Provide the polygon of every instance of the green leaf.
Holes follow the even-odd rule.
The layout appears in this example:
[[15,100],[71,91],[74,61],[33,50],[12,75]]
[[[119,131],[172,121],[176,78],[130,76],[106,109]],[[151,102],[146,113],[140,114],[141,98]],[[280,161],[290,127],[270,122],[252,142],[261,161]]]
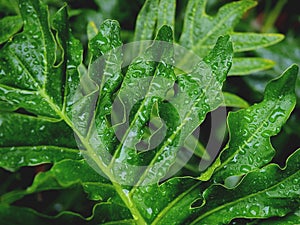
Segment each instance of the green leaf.
[[[99,143],[103,148],[97,145],[88,147],[86,152],[82,151],[91,166],[100,173],[108,176],[113,182],[117,192],[125,203],[131,210],[133,216],[138,218],[141,225],[144,219],[137,208],[132,205],[132,200],[130,196],[135,194],[137,186],[158,182],[166,173],[176,158],[176,153],[183,142],[204,119],[206,113],[218,107],[222,102],[222,86],[231,64],[232,46],[228,36],[219,38],[215,48],[204,60],[197,65],[192,73],[178,77],[178,94],[169,99],[179,112],[181,124],[177,125],[171,124],[169,116],[173,109],[166,105],[158,107],[157,111],[173,130],[167,131],[167,137],[156,149],[139,153],[135,144],[144,136],[144,127],[153,112],[153,106],[162,103],[156,96],[164,96],[165,92],[174,85],[175,78],[172,65],[173,49],[159,40],[168,41],[172,40],[172,33],[169,27],[163,26],[158,33],[156,42],[130,64],[116,98],[122,108],[120,118],[116,115],[117,123],[108,124],[104,116],[109,112],[106,108],[111,107],[112,101],[111,97],[98,103],[99,116],[96,117],[97,132],[101,141]],[[125,132],[118,141],[113,134],[125,123]],[[98,39],[103,40],[103,34],[108,35],[105,40],[115,39],[115,35],[109,35],[115,31],[113,29],[109,32],[105,32],[95,39],[96,44]],[[116,62],[107,64],[115,66],[115,74],[119,74],[118,57],[108,57],[116,60]],[[132,189],[118,186],[117,182],[137,185]],[[188,100],[192,111],[182,107],[182,103]],[[135,108],[136,99],[140,99],[140,91],[144,94],[139,105]],[[100,94],[104,93],[105,82],[101,81]],[[137,82],[137,78],[141,80],[142,84],[135,85],[135,90],[131,86]],[[93,132],[86,132],[87,138],[93,138]],[[131,115],[126,107],[135,109]],[[112,52],[113,56],[118,51],[118,45]],[[108,151],[114,156],[109,162]],[[141,162],[148,167],[138,167]],[[186,118],[198,118],[197,120],[191,120]],[[87,146],[86,142],[82,142],[82,146]],[[144,82],[148,82],[145,89]],[[105,96],[112,93],[108,91]],[[108,70],[104,66],[104,71]],[[89,74],[93,77],[93,72]],[[91,90],[88,95],[95,90]],[[160,61],[156,62],[158,57]],[[175,145],[171,146],[173,141]],[[109,86],[106,90],[110,90]],[[194,100],[190,100],[192,96]]]
[[[257,76],[249,76],[244,78],[247,83],[251,85],[251,87],[256,91],[261,92],[263,88],[269,80],[274,78],[274,74],[277,74],[293,63],[299,61],[300,53],[300,44],[299,40],[295,37],[288,35],[284,41],[274,46],[267,48],[259,49],[255,52],[261,57],[268,58],[276,62],[275,66],[269,70],[264,72],[264,78],[260,78],[260,74]],[[298,77],[296,85],[296,93],[298,99],[297,104],[299,106],[300,100],[299,102],[300,96],[300,75],[298,72]]]
[[251,33],[239,33],[235,32],[230,35],[234,44],[233,47],[235,52],[240,52],[253,50],[272,45],[277,43],[283,40],[284,36],[281,34],[273,34],[269,33],[265,34]]
[[234,94],[227,92],[223,92],[224,98],[224,102],[223,106],[231,107],[244,108],[250,107],[249,106],[249,105],[245,100],[238,96]]
[[[175,224],[228,224],[233,218],[260,218],[281,217],[298,208],[299,204],[299,173],[300,163],[299,158],[300,150],[297,150],[287,161],[286,167],[282,170],[277,164],[271,164],[266,166],[259,170],[248,173],[235,189],[229,189],[219,184],[213,184],[205,183],[189,178],[173,178],[159,185],[155,184],[144,187],[138,187],[133,197],[134,202],[137,205],[148,224],[165,224],[171,221]],[[295,216],[290,219],[295,219]]]
[[[222,92],[222,87],[232,63],[233,51],[240,52],[251,50],[278,42],[283,36],[272,34],[236,33],[234,27],[243,14],[257,3],[250,0],[239,1],[224,5],[213,18],[205,13],[207,0],[189,1],[181,41],[203,58],[189,72],[181,71],[175,76],[174,67],[190,59],[179,54],[174,56],[175,1],[147,0],[138,17],[135,38],[141,40],[156,38],[146,49],[136,49],[140,54],[131,61],[124,54],[118,21],[106,20],[97,29],[90,25],[88,35],[89,43],[85,53],[87,65],[83,65],[83,50],[80,42],[73,37],[69,25],[66,5],[50,16],[46,5],[38,0],[20,0],[23,29],[12,32],[0,50],[0,167],[13,172],[0,171],[5,180],[0,185],[0,221],[5,224],[66,224],[227,224],[234,219],[248,219],[252,222],[281,217],[283,221],[293,221],[299,206],[299,149],[290,157],[284,170],[273,164],[265,165],[272,159],[274,151],[269,138],[276,135],[295,106],[295,98],[293,90],[297,68],[294,64],[278,79],[271,82],[267,87],[264,102],[250,106],[238,96]],[[201,159],[210,159],[210,155],[196,137],[195,132],[205,119],[206,114],[225,104],[225,106],[246,108],[228,115],[230,142],[214,163],[201,177],[203,181],[187,175],[191,174],[181,165],[176,172],[180,156],[194,156],[185,166],[191,168],[193,175],[200,175],[197,165]],[[68,202],[60,209],[50,212],[54,204],[49,204],[48,210],[41,209],[26,200],[45,193],[54,192],[59,200]],[[232,71],[241,75],[267,66],[269,62],[237,57]],[[33,182],[21,179],[24,167],[51,164],[51,168],[46,171],[31,174]],[[97,2],[98,6],[108,14],[117,1],[113,1],[108,5]],[[83,213],[71,204],[79,207],[83,198],[91,207]],[[256,151],[251,161],[251,149]],[[48,205],[47,200],[42,199],[41,204]],[[244,129],[251,131],[244,137]],[[15,182],[23,184],[15,189]],[[252,133],[253,124],[258,127]],[[235,42],[233,47],[229,34]],[[74,190],[81,193],[73,195]]]
[[194,201],[202,199],[201,194],[201,190],[203,190],[205,186],[201,187],[201,182],[188,178],[172,178],[159,186],[155,184],[144,187],[142,186],[137,188],[135,195],[133,195],[133,200],[139,209],[146,220],[147,224],[153,224],[151,225],[162,224],[167,224],[170,220],[174,224],[185,224],[185,220],[190,217],[194,210],[191,210],[191,206]]
[[[72,103],[70,101],[79,78],[76,66],[80,65],[82,51],[78,41],[73,38],[69,32],[67,24],[62,21],[66,20],[66,8],[62,8],[58,13],[54,23],[54,27],[57,32],[58,45],[62,53],[58,59],[58,65],[54,65],[56,51],[54,38],[51,32],[46,9],[44,5],[40,5],[39,1],[20,1],[20,5],[22,5],[21,12],[24,21],[24,30],[22,33],[15,35],[12,42],[8,42],[1,50],[0,55],[1,60],[0,67],[1,72],[0,81],[1,103],[4,103],[4,111],[22,110],[23,109],[36,115],[29,115],[13,112],[1,112],[0,116],[1,120],[1,159],[1,164],[4,168],[15,170],[21,166],[28,165],[36,165],[48,162],[55,162],[64,158],[74,158],[78,157],[78,153],[74,155],[70,154],[77,146],[73,134],[74,131],[63,122],[61,117],[65,117],[63,110],[67,111]],[[62,85],[61,80],[73,80],[72,84]],[[54,156],[54,151],[61,151],[61,155]],[[64,135],[57,132],[59,129]],[[66,73],[66,77],[62,78],[64,73]],[[60,96],[63,92],[64,96]],[[45,155],[41,154],[43,151]]]
[[299,214],[299,210],[294,213],[291,213],[283,217],[276,217],[269,219],[259,220],[255,221],[250,225],[261,225],[259,224],[266,225],[294,225],[298,223],[299,221],[300,216]]
[[[72,38],[67,26],[65,25],[57,29],[59,38],[63,38],[60,47],[65,51],[61,55],[66,60],[62,64],[56,54],[56,47],[54,38],[51,32],[45,6],[36,1],[31,2],[25,1],[20,1],[20,5],[22,5],[21,12],[24,22],[24,32],[14,36],[13,41],[6,44],[1,50],[0,56],[1,60],[0,67],[1,73],[0,77],[1,85],[1,100],[7,103],[11,109],[23,108],[29,112],[43,116],[60,119],[63,116],[62,111],[70,105],[70,96],[76,85],[75,79],[78,79],[78,73],[76,67],[81,61],[81,55],[82,51],[78,41]],[[66,78],[74,82],[64,88],[62,82]],[[55,59],[59,60],[57,66],[55,66]],[[63,78],[63,72],[67,72],[67,76]],[[60,13],[66,13],[64,8]],[[65,96],[60,96],[63,91]],[[72,56],[69,51],[72,51]],[[65,98],[64,105],[62,104]]]
[[220,182],[231,176],[241,175],[257,168],[260,168],[270,162],[274,155],[275,151],[270,142],[270,137],[278,134],[281,128],[286,121],[295,106],[296,100],[294,89],[295,82],[298,71],[298,67],[294,65],[289,68],[277,79],[270,82],[266,88],[264,100],[261,103],[255,104],[249,108],[240,110],[236,112],[231,112],[228,117],[228,123],[230,136],[230,140],[226,149],[221,153],[220,158],[221,165],[215,171],[214,179]]
[[231,3],[224,6],[220,9],[215,17],[211,17],[205,13],[207,1],[203,0],[200,1],[192,0],[188,2],[188,3],[181,37],[179,43],[184,46],[191,49],[195,52],[202,56],[208,53],[208,48],[204,46],[212,45],[215,41],[217,37],[221,35],[228,34],[232,32],[234,27],[245,12],[256,5],[256,2],[251,0],[241,1]]
[[36,146],[32,147],[28,146],[23,147],[0,147],[0,167],[4,168],[8,170],[14,171],[23,166],[32,166],[47,163],[53,163],[58,162],[65,159],[80,159],[81,157],[77,149],[72,149],[64,147],[50,146],[44,145],[46,146]]
[[99,203],[95,204],[93,209],[93,213],[90,217],[84,218],[80,214],[68,211],[64,211],[56,216],[48,216],[37,212],[29,208],[25,208],[5,205],[0,203],[0,218],[3,225],[18,224],[24,224],[24,222],[32,224],[41,224],[50,225],[54,223],[60,225],[67,224],[71,222],[75,224],[91,225],[100,224],[122,224],[131,225],[135,224],[133,219],[126,219],[129,215],[127,209],[123,207],[116,204],[106,203]]
[[[76,184],[80,184],[88,195],[91,200],[96,200],[107,201],[110,197],[115,195],[115,190],[112,184],[105,178],[96,173],[84,160],[77,161],[75,157],[72,159],[68,159],[62,160],[54,165],[49,171],[37,174],[31,186],[24,190],[15,191],[9,192],[1,196],[1,202],[7,204],[12,203],[19,199],[24,197],[25,195],[29,195],[33,193],[36,193],[47,190],[61,189],[69,187]],[[121,202],[118,198],[116,201]],[[80,156],[76,158],[81,159]]]
[[299,149],[290,156],[286,163],[286,167],[282,169],[277,164],[271,164],[266,166],[259,170],[248,173],[242,180],[238,186],[232,189],[228,189],[222,185],[219,184],[213,185],[204,192],[205,204],[196,213],[196,218],[188,224],[226,224],[235,218],[268,218],[274,216],[284,216],[296,209],[298,209],[300,202],[299,198],[300,190],[299,174],[300,162],[300,151]]
[[[179,42],[179,44],[191,50],[201,57],[205,56],[210,49],[212,49],[213,44],[217,37],[221,35],[228,34],[232,36],[234,52],[242,52],[256,49],[274,44],[283,39],[283,35],[277,34],[240,33],[234,32],[234,28],[245,12],[256,5],[256,2],[251,0],[232,2],[221,7],[215,16],[206,15],[206,7],[207,1],[205,0],[198,1],[193,0],[188,2],[187,8],[185,14],[183,29]],[[241,58],[241,59],[234,57],[233,62],[233,66],[230,72],[231,75],[243,75],[270,68],[275,64],[269,60],[254,58],[246,59],[248,58]],[[185,62],[184,56],[182,61]]]
[[0,20],[0,33],[2,34],[0,37],[0,44],[1,44],[7,41],[16,33],[22,28],[23,24],[22,20],[20,16],[11,16],[9,17],[4,17],[4,18]]
[[160,0],[158,7],[157,25],[156,25],[159,30],[163,25],[167,25],[171,27],[174,33],[175,23],[175,15],[176,5],[176,1],[172,0]]
[[[134,41],[151,40],[152,40],[153,37],[155,33],[155,30],[156,20],[158,16],[158,10],[159,0],[146,0],[141,10],[140,11],[136,20],[135,30],[134,35]],[[138,52],[142,52],[144,49],[143,45],[139,45]]]
[[[211,16],[206,13],[207,0],[189,0],[184,13],[183,28],[179,39],[178,44],[190,50],[201,57],[205,57],[213,47],[218,37],[222,35],[231,35],[232,37],[234,52],[242,52],[249,51],[276,44],[285,37],[280,34],[268,33],[262,34],[247,32],[243,33],[233,31],[241,18],[246,12],[257,4],[254,0],[248,0],[238,1],[226,4],[220,8],[216,15]],[[145,1],[143,8],[138,15],[135,32],[134,41],[149,40],[158,29],[164,24],[170,25],[174,31],[175,1],[153,0]],[[232,69],[230,75],[246,75],[255,72],[268,69],[274,67],[274,62],[270,60],[257,58],[234,58]],[[180,55],[180,61],[177,65],[185,65],[190,59],[188,54],[184,55]],[[157,24],[155,27],[155,20]]]
[[[55,161],[60,158],[64,158],[64,154],[55,156],[54,151],[62,151],[65,155],[66,158],[77,155],[78,157],[78,153],[70,153],[76,150],[77,145],[73,137],[73,131],[62,122],[58,121],[50,121],[46,119],[35,117],[17,113],[12,113],[0,112],[1,129],[0,134],[1,138],[0,143],[1,166],[11,170],[15,170],[26,163],[29,165],[36,165],[45,162],[51,162],[51,160]],[[65,134],[62,135],[56,131],[59,130]],[[44,151],[44,154],[38,154]]]
[[235,57],[234,59],[233,57],[233,64],[232,68],[229,73],[230,76],[239,75],[237,76],[246,75],[253,73],[263,70],[269,69],[273,67],[275,65],[274,61],[268,59],[255,57],[247,58],[246,57],[242,58]]
[[[163,63],[157,63],[154,61],[146,62],[149,60],[159,60],[160,56],[164,62],[169,63],[172,57],[172,53],[173,49],[167,50],[163,43],[158,43],[153,44],[145,53],[136,59],[129,67],[117,97],[120,105],[125,107],[122,111],[124,111],[125,115],[121,115],[122,117],[114,122],[115,126],[114,128],[118,133],[118,130],[122,130],[122,126],[125,126],[124,134],[119,137],[120,142],[117,147],[109,166],[113,168],[115,177],[119,179],[125,179],[134,183],[135,181],[135,174],[138,171],[133,171],[133,168],[123,168],[128,166],[128,159],[132,158],[132,161],[139,160],[135,147],[136,145],[142,137],[143,133],[142,127],[144,127],[150,116],[153,104],[157,101],[156,96],[163,96],[166,89],[169,89],[174,81],[174,75],[172,75],[172,65],[164,67]],[[161,28],[157,36],[157,40],[171,41],[172,37],[172,33],[169,27],[166,26]],[[130,116],[129,112],[136,102],[138,98],[142,100],[130,124],[128,120]],[[138,84],[137,89],[132,89],[133,85],[138,81],[137,78],[141,79],[142,84]],[[159,48],[162,48],[161,55],[156,59],[156,55]],[[123,116],[125,117],[127,121],[123,121]],[[134,137],[131,133],[137,133]],[[165,83],[159,83],[164,81],[165,78]],[[147,81],[148,85],[144,86]],[[114,165],[115,161],[119,162]],[[165,88],[161,88],[162,85]]]

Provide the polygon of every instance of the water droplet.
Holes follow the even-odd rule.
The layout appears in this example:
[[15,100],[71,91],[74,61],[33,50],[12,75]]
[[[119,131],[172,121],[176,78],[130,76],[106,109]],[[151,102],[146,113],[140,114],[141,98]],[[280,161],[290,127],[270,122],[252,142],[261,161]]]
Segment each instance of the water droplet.
[[243,165],[240,167],[240,171],[244,173],[248,173],[251,169],[252,168],[248,165]]
[[146,210],[148,214],[148,215],[150,218],[153,212],[152,208],[147,208]]
[[282,183],[278,186],[282,189],[285,189],[285,185]]
[[246,153],[245,149],[240,148],[239,151],[240,156],[241,155],[245,155]]
[[253,164],[254,160],[252,156],[248,156],[248,162],[249,164]]
[[247,129],[244,129],[240,132],[242,132],[242,136],[245,137],[246,137],[250,134],[249,133]]
[[299,185],[300,183],[299,184],[299,180],[300,179],[296,178],[294,179],[293,179],[292,183],[296,185]]
[[276,111],[269,117],[269,121],[272,123],[273,123],[279,119],[279,118],[284,116],[285,115],[284,112],[285,111],[279,110],[277,111]]
[[264,207],[262,210],[267,216],[269,213],[270,207],[268,206]]
[[266,130],[262,132],[261,135],[263,137],[268,138],[272,135],[272,131],[270,130]]
[[247,115],[245,115],[244,118],[247,122],[252,122],[253,120],[253,118],[251,116]]
[[250,214],[254,216],[255,216],[259,213],[260,209],[260,207],[256,205],[254,205],[250,207],[249,210]]
[[260,145],[260,143],[258,142],[254,143],[253,146],[254,148],[258,148]]

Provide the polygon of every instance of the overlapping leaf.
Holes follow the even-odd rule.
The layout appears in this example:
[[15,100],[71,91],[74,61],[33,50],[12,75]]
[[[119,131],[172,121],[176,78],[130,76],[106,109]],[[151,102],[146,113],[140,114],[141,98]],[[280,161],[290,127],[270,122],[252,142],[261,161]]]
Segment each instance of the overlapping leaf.
[[[259,170],[247,174],[236,188],[232,189],[228,189],[221,185],[213,185],[204,192],[205,204],[197,213],[197,217],[191,222],[188,224],[226,224],[235,218],[268,218],[274,216],[283,216],[299,208],[300,183],[299,178],[299,165],[300,167],[299,155],[300,151],[298,149],[288,160],[285,168],[281,169],[278,165],[272,164],[266,166]],[[272,180],[268,178],[272,176]]]
[[[165,224],[171,221],[175,224],[228,224],[233,218],[267,218],[275,216],[283,216],[295,210],[299,207],[299,190],[300,185],[299,178],[299,149],[288,159],[286,167],[282,170],[277,164],[271,164],[266,166],[259,170],[248,173],[243,179],[238,186],[233,189],[229,189],[219,184],[213,184],[205,183],[189,178],[174,178],[167,181],[159,186],[155,185],[144,187],[139,187],[136,193],[133,197],[135,203],[139,208],[146,219],[148,224]],[[290,220],[298,219],[297,215],[293,215]]]
[[275,151],[270,142],[270,137],[276,135],[286,121],[296,104],[295,87],[295,83],[298,71],[298,67],[294,65],[285,71],[281,77],[269,83],[266,88],[264,100],[263,102],[254,105],[246,109],[240,110],[236,112],[231,112],[228,117],[228,123],[230,135],[231,138],[227,146],[208,172],[202,175],[201,179],[207,180],[209,176],[208,174],[212,172],[213,168],[218,167],[215,172],[214,179],[220,182],[231,176],[238,176],[265,165],[271,161],[275,153]]
[[[277,34],[269,34],[247,33],[235,32],[234,28],[238,23],[241,18],[248,10],[256,5],[255,1],[251,0],[232,2],[221,7],[215,16],[211,16],[206,13],[207,0],[192,0],[187,2],[183,27],[178,43],[183,46],[192,51],[203,58],[213,47],[215,42],[219,36],[227,34],[231,35],[235,52],[244,52],[275,44],[283,39],[283,35]],[[167,1],[147,0],[137,19],[135,33],[135,41],[144,40],[148,40],[152,38],[156,27],[154,21],[157,20],[157,29],[163,24],[169,25],[175,28],[172,18],[175,18],[175,1]],[[229,74],[234,75],[243,75],[270,68],[275,65],[271,60],[260,58],[235,57],[233,60],[233,66]],[[182,61],[178,64],[186,64],[189,60],[189,56],[181,56]],[[162,11],[164,15],[169,15],[169,20],[163,20],[164,16],[160,16]]]
[[[274,79],[274,74],[278,74],[290,65],[295,62],[297,63],[299,61],[300,53],[300,42],[298,38],[291,36],[293,35],[288,35],[285,40],[275,45],[268,48],[257,49],[256,52],[258,56],[268,58],[276,62],[275,66],[271,69],[261,74],[263,76],[249,76],[245,77],[246,82],[250,84],[255,91],[262,92],[262,88],[265,86],[269,79]],[[296,86],[296,93],[299,100],[300,98],[300,76],[298,71],[298,76]],[[258,81],[259,83],[261,85],[258,85]],[[297,103],[299,106],[299,101]]]
[[[11,206],[0,204],[0,216],[3,225],[16,224],[23,224],[25,220],[26,223],[35,224],[41,224],[50,225],[54,223],[60,225],[66,224],[70,223],[87,225],[106,224],[116,224],[134,225],[135,223],[133,219],[127,219],[128,215],[129,217],[128,209],[123,207],[116,204],[106,203],[99,203],[94,206],[92,215],[86,218],[77,213],[65,211],[60,214],[56,216],[46,216],[33,210],[29,208],[22,208],[14,206]],[[119,212],[118,216],[115,212]]]
[[[72,130],[62,120],[64,116],[64,112],[71,104],[70,100],[74,87],[79,80],[79,76],[77,71],[77,67],[80,63],[82,50],[77,40],[72,37],[65,22],[67,14],[65,8],[58,12],[54,26],[57,31],[59,47],[61,52],[60,56],[56,55],[57,50],[55,40],[50,30],[47,12],[44,6],[37,1],[30,2],[26,1],[20,1],[21,11],[24,22],[24,31],[14,36],[12,41],[7,43],[1,50],[0,56],[1,58],[0,67],[1,73],[0,78],[1,82],[0,86],[1,124],[1,163],[4,168],[15,170],[20,166],[29,165],[35,165],[47,162],[53,162],[64,156],[55,156],[53,152],[58,151],[67,152],[66,156],[77,149]],[[62,83],[65,79],[74,81],[66,86]],[[11,160],[4,160],[9,156],[13,156]],[[57,133],[58,129],[62,133]],[[23,111],[28,112],[24,114]]]

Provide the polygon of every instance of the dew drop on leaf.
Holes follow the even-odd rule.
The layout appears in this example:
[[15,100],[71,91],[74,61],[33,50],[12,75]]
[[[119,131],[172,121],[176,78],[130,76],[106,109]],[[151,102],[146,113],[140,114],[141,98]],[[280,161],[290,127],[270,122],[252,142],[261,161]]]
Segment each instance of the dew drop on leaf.
[[246,153],[245,149],[241,148],[240,147],[239,154],[241,155],[245,155]]
[[296,179],[293,179],[292,183],[296,185],[300,185],[300,180],[298,178],[294,178]]
[[282,183],[278,186],[282,189],[285,189],[285,185]]
[[262,209],[262,211],[266,214],[264,215],[268,215],[270,211],[270,207],[268,206],[267,206]]
[[252,168],[248,165],[242,165],[240,168],[240,170],[241,172],[246,173],[250,171],[251,169]]
[[269,117],[269,121],[272,123],[273,123],[279,119],[279,118],[284,116],[285,115],[284,111],[280,110],[277,111],[276,111]]
[[265,138],[269,138],[272,134],[272,131],[270,130],[264,130],[261,134],[261,136]]
[[260,207],[256,205],[254,205],[250,207],[249,210],[250,214],[254,216],[255,216],[259,213],[260,209]]
[[252,156],[248,156],[247,160],[248,158],[248,162],[249,164],[253,164],[254,160]]

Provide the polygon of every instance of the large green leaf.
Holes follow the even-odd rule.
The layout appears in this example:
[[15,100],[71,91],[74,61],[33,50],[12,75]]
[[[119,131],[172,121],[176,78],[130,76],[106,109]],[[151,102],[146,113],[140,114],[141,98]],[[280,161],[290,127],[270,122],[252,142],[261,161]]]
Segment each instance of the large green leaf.
[[207,180],[214,167],[218,167],[215,172],[214,179],[220,182],[231,176],[238,176],[265,165],[272,160],[275,153],[275,151],[270,142],[270,137],[278,134],[281,128],[285,123],[296,104],[295,87],[295,83],[298,71],[298,67],[294,64],[284,72],[281,77],[269,83],[266,88],[264,100],[261,103],[255,104],[249,108],[240,110],[236,112],[231,112],[228,117],[228,123],[230,136],[230,140],[227,147],[224,150],[211,168],[201,176],[201,179]]
[[[155,29],[156,21],[158,14],[158,12],[159,0],[147,0],[140,11],[138,16],[136,20],[135,30],[134,37],[134,41],[148,40],[152,40],[154,35],[155,35]],[[138,51],[142,52],[143,48],[144,48],[143,45],[140,45]]]
[[[61,53],[57,60],[61,60],[55,66],[56,47],[53,35],[50,31],[47,12],[44,6],[37,1],[30,2],[26,1],[20,1],[22,15],[24,22],[24,31],[14,36],[12,41],[7,43],[1,50],[0,56],[1,58],[0,68],[1,72],[0,78],[1,82],[0,86],[1,123],[1,163],[4,168],[14,170],[21,166],[28,165],[35,165],[50,162],[54,162],[60,159],[77,156],[68,153],[76,152],[77,146],[73,134],[73,130],[60,120],[62,120],[64,110],[68,110],[69,105],[71,104],[70,99],[79,77],[76,67],[80,64],[82,51],[78,41],[73,38],[70,33],[66,23],[66,9],[64,8],[58,13],[55,28],[58,35]],[[64,86],[61,82],[66,79],[74,82]],[[54,154],[55,150],[67,153],[59,156]],[[21,114],[24,110],[31,113]],[[57,133],[58,129],[62,133]],[[7,159],[11,156],[11,160]]]
[[[291,36],[293,35],[288,35],[285,40],[281,42],[274,46],[267,48],[257,49],[256,52],[260,57],[268,58],[276,62],[275,66],[271,69],[259,75],[255,74],[251,76],[243,78],[247,81],[246,82],[250,84],[251,88],[258,92],[262,92],[266,84],[269,80],[274,78],[274,74],[277,74],[293,63],[299,61],[300,53],[300,42],[298,38]],[[298,100],[300,99],[300,75],[299,71],[296,86],[296,92]],[[299,101],[297,103],[299,106]]]
[[[229,69],[232,51],[230,42],[228,37],[223,37],[219,39],[213,51],[201,62],[195,66],[194,71],[190,74],[183,75],[178,77],[178,94],[168,99],[172,105],[161,102],[165,96],[165,91],[173,87],[175,79],[172,65],[173,51],[171,47],[160,40],[168,41],[172,40],[172,33],[169,27],[163,26],[157,36],[157,41],[147,49],[145,53],[135,59],[129,67],[115,101],[120,105],[121,115],[117,116],[112,125],[108,125],[105,117],[101,114],[96,117],[96,125],[99,141],[84,154],[95,169],[107,174],[110,170],[114,173],[108,176],[118,182],[129,184],[143,185],[157,182],[166,175],[169,168],[174,162],[176,158],[176,153],[184,144],[185,140],[201,123],[204,119],[206,114],[217,107],[222,103],[222,84]],[[158,109],[160,115],[166,122],[168,126],[165,136],[160,145],[149,151],[145,149],[140,149],[136,146],[144,139],[145,127],[150,118],[154,105],[159,105]],[[103,100],[98,106],[98,110],[110,109],[112,102],[110,97],[110,101]],[[136,103],[138,99],[142,100],[134,114],[130,115],[132,109]],[[96,157],[102,157],[102,162],[97,162]],[[174,124],[174,116],[177,116],[178,123]],[[188,104],[192,111],[183,106]],[[136,85],[136,89],[132,89],[132,85]],[[109,163],[110,155],[112,153],[112,159]],[[115,133],[116,132],[118,139],[116,141]],[[118,135],[119,131],[124,132]],[[179,119],[176,113],[180,115]],[[86,138],[95,138],[91,136]]]
[[[47,7],[38,0],[20,0],[20,7],[24,28],[19,34],[17,29],[10,34],[10,39],[0,48],[0,167],[14,172],[16,180],[24,168],[51,163],[49,170],[35,174],[31,185],[24,189],[10,189],[11,179],[1,181],[0,218],[3,224],[22,224],[26,222],[32,224],[169,224],[225,224],[236,218],[251,218],[255,219],[286,216],[282,221],[292,221],[299,216],[293,213],[299,206],[299,150],[289,158],[285,170],[273,164],[262,167],[270,161],[274,150],[270,144],[270,136],[276,135],[295,105],[293,88],[297,67],[293,66],[280,78],[269,85],[262,103],[249,107],[246,102],[237,96],[225,92],[225,104],[221,88],[231,66],[233,50],[242,51],[255,49],[251,43],[258,47],[266,46],[279,40],[281,36],[249,34],[249,43],[243,34],[233,32],[233,27],[244,12],[255,3],[249,0],[236,2],[223,7],[214,19],[202,13],[207,24],[222,27],[222,32],[212,31],[203,36],[198,32],[200,44],[193,48],[201,50],[204,58],[189,71],[175,76],[174,68],[182,58],[174,56],[173,36],[175,1],[147,1],[137,21],[137,27],[142,33],[136,35],[136,40],[157,38],[147,49],[136,49],[141,53],[124,69],[120,27],[117,21],[107,20],[90,34],[87,56],[88,70],[82,64],[83,52],[79,41],[73,37],[69,28],[66,5],[53,15],[50,23]],[[247,108],[229,115],[228,122],[231,134],[229,144],[206,174],[207,182],[191,177],[171,177],[179,151],[198,156],[197,160],[211,158],[199,143],[193,133],[205,119],[206,114],[224,104],[228,106]],[[239,135],[242,128],[251,128],[255,121],[244,122],[244,116],[255,117],[261,125],[270,118],[266,131],[275,128],[269,133],[247,139],[250,144],[255,140],[263,144],[265,148],[258,148],[252,164],[247,161],[249,154],[242,155],[236,164],[231,164],[229,160],[239,156],[241,149],[235,146],[245,146],[245,140]],[[26,203],[26,199],[49,192],[64,194],[62,200],[80,205],[83,197],[91,206],[86,214],[79,212],[70,205],[59,205],[55,215]],[[242,181],[231,190],[216,181],[231,183],[226,178],[233,175],[238,179]],[[235,13],[231,22],[219,16]],[[195,1],[189,1],[187,10],[194,10]],[[82,191],[74,199],[70,190]],[[206,1],[198,1],[199,6],[204,10]],[[186,18],[192,22],[199,13]],[[283,109],[282,115],[272,107],[279,107]],[[251,168],[247,171],[239,169],[250,164]],[[229,36],[224,34],[231,34],[235,42],[233,47]],[[185,30],[191,33],[189,24],[185,24]],[[257,157],[265,157],[265,162]],[[185,174],[183,169],[178,175]],[[230,211],[230,206],[237,210]],[[207,40],[207,46],[202,44]]]
[[[284,36],[280,34],[264,33],[260,34],[256,33],[249,33],[235,32],[234,29],[243,15],[258,3],[252,0],[246,0],[229,3],[220,8],[216,15],[211,16],[206,13],[207,0],[190,0],[187,4],[184,15],[183,28],[178,43],[189,50],[202,57],[206,56],[213,47],[217,39],[221,35],[230,34],[232,37],[234,52],[244,52],[257,49],[275,44],[282,40]],[[138,16],[135,33],[134,41],[149,40],[158,29],[164,24],[171,26],[174,31],[174,24],[173,20],[175,12],[176,1],[152,0],[147,0],[144,5]],[[270,60],[255,58],[237,58],[232,61],[234,62],[230,74],[233,75],[243,75],[258,71],[265,70],[273,67],[275,63]],[[181,55],[181,61],[177,63],[184,66],[190,59],[188,55]],[[157,20],[157,25],[154,24]]]
[[[127,219],[128,215],[129,217],[128,209],[116,204],[106,203],[98,203],[94,205],[93,212],[91,216],[86,218],[77,213],[65,211],[60,214],[56,216],[47,216],[43,214],[37,212],[29,208],[24,208],[13,206],[9,206],[4,204],[0,204],[0,217],[3,225],[18,224],[24,224],[24,220],[28,224],[43,224],[50,225],[54,223],[60,225],[71,223],[76,224],[90,225],[103,224],[117,224],[134,225],[135,223],[133,219]],[[117,214],[114,212],[120,212]]]
[[[277,164],[271,164],[266,166],[259,170],[248,173],[242,180],[236,188],[229,189],[219,184],[215,184],[203,183],[194,179],[188,178],[173,178],[160,185],[154,184],[150,186],[143,187],[139,187],[133,197],[134,202],[137,205],[148,224],[165,224],[172,220],[172,224],[228,224],[233,218],[267,218],[275,216],[282,216],[286,215],[299,207],[299,172],[300,164],[299,157],[300,151],[298,150],[288,159],[286,167],[282,169]],[[297,221],[297,215],[294,215],[289,219]],[[288,221],[288,219],[282,221]]]
[[300,215],[299,214],[299,210],[297,211],[289,214],[283,217],[273,217],[275,218],[253,221],[255,222],[249,224],[253,225],[261,225],[259,224],[266,225],[293,225],[299,223],[299,219]]
[[1,34],[2,34],[0,38],[0,44],[1,44],[9,40],[9,38],[10,38],[21,29],[23,24],[20,16],[13,16],[9,17],[6,17],[0,20]]
[[[204,192],[205,203],[203,207],[200,207],[196,214],[197,216],[190,224],[226,224],[235,218],[268,218],[274,216],[283,216],[299,208],[300,201],[299,198],[300,191],[299,170],[300,164],[299,149],[288,159],[285,169],[281,169],[278,165],[274,164],[267,165],[259,170],[249,173],[244,177],[239,185],[232,189],[228,189],[222,185],[213,185]],[[268,178],[272,176],[272,180]]]

